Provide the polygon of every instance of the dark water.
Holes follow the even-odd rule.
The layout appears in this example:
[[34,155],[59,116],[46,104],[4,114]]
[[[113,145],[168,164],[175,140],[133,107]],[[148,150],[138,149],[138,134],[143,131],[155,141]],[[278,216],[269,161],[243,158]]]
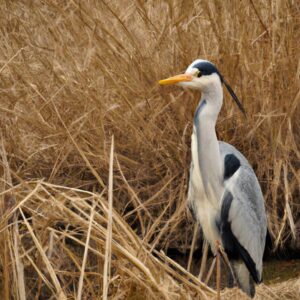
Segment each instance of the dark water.
[[[270,258],[263,262],[263,282],[266,284],[272,284],[282,282],[291,279],[300,277],[300,259],[280,259]],[[168,254],[172,259],[176,261],[181,265],[186,268],[188,260],[188,255],[183,255],[182,253],[175,251]],[[201,260],[201,255],[194,255],[193,258],[190,271],[196,276],[198,276],[200,268]],[[222,286],[226,285],[227,279],[227,275],[229,272],[228,267],[222,262],[221,270],[222,282]],[[203,280],[205,279],[209,268],[213,260],[211,256],[208,259],[206,269]],[[209,285],[214,286],[215,282],[215,269],[209,281]]]
[[289,260],[272,260],[264,262],[263,279],[264,283],[267,284],[271,284],[285,281],[289,279],[300,277],[300,259],[291,259]]

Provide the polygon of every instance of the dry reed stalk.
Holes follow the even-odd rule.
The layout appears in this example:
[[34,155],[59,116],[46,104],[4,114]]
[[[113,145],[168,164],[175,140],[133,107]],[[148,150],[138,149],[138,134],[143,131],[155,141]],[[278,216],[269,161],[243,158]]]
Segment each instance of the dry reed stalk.
[[[19,232],[18,228],[17,217],[14,213],[13,220],[13,233],[11,233],[12,237],[12,245],[9,250],[14,253],[11,253],[11,259],[14,254],[15,263],[13,266],[13,271],[14,277],[16,282],[14,283],[18,292],[18,297],[22,300],[26,299],[25,285],[24,270],[24,266],[20,258],[19,251]],[[4,170],[4,174],[3,179],[5,185],[9,187],[13,187],[12,178],[5,148],[3,141],[2,131],[1,133],[1,153]],[[1,213],[1,217],[17,202],[13,194],[9,194],[9,199],[5,200],[5,196],[3,199]],[[9,298],[8,294],[9,270],[6,266],[4,272],[6,279],[4,279],[4,296],[6,300],[8,296]],[[9,242],[9,231],[4,239],[5,247]],[[7,263],[5,255],[4,257],[4,264]],[[8,225],[8,220],[5,224]]]
[[91,210],[91,214],[89,224],[86,241],[82,263],[80,276],[78,286],[77,300],[80,300],[82,296],[82,292],[85,269],[87,258],[88,250],[88,246],[90,239],[92,225],[94,217],[95,204],[93,204],[93,206]]
[[296,232],[295,234],[296,229],[292,214],[290,205],[289,200],[291,198],[288,181],[288,176],[287,165],[285,165],[284,168],[284,178],[285,196],[286,204],[285,209],[287,213],[287,216],[289,223],[292,235],[294,240],[296,239]]
[[203,243],[202,257],[201,262],[200,269],[198,277],[201,282],[203,277],[203,276],[206,269],[207,260],[209,245],[207,240],[205,239]]
[[194,229],[192,242],[190,250],[189,259],[188,257],[187,271],[190,272],[190,270],[192,262],[193,255],[195,247],[195,244],[198,233],[198,229],[199,225],[197,224],[195,224]]
[[108,297],[108,290],[110,278],[111,270],[110,272],[111,264],[111,252],[112,246],[111,248],[112,240],[112,223],[113,219],[112,217],[113,211],[112,213],[113,203],[113,174],[114,152],[114,136],[112,136],[111,141],[111,147],[109,163],[109,175],[108,198],[108,212],[107,233],[105,247],[105,257],[103,275],[104,273],[103,280],[103,299],[106,300]]
[[208,272],[206,278],[204,282],[205,284],[209,284],[208,283],[210,279],[212,274],[215,267],[216,262],[216,258],[214,258],[212,262]]
[[25,283],[26,281],[24,273],[24,265],[20,257],[20,255],[19,250],[20,252],[19,243],[19,239],[20,239],[18,222],[16,216],[14,219],[14,242],[13,247],[14,255],[16,266],[17,287],[18,294],[20,300],[26,300],[26,294]]

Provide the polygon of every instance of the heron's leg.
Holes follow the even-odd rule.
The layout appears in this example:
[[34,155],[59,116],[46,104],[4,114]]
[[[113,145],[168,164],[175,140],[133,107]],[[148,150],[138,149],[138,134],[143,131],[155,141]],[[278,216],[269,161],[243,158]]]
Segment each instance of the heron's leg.
[[229,271],[227,275],[227,287],[229,288],[233,288],[234,286],[234,278],[231,271]]
[[[231,260],[229,261],[228,257],[226,262],[229,268],[229,271],[227,277],[227,284],[228,288],[233,288],[235,286],[239,286],[238,278],[234,267],[235,261]],[[227,255],[226,256],[227,258]]]
[[252,299],[255,295],[255,287],[253,278],[251,276],[249,277],[250,285],[249,283],[250,287],[250,295]]
[[202,253],[203,253],[202,256],[200,270],[199,272],[198,279],[202,281],[203,276],[204,272],[206,269],[207,259],[208,253],[208,249],[209,245],[206,239],[204,239]]
[[220,250],[220,241],[217,240],[216,243],[216,280],[217,294],[217,298],[218,300],[220,299],[221,281],[221,261],[220,255],[221,257]]
[[231,288],[236,285],[237,285],[236,275],[233,266],[233,262],[229,260],[229,259],[224,249],[221,244],[218,247],[220,253],[223,259],[225,264],[228,266],[229,274],[227,274],[227,285],[230,289]]

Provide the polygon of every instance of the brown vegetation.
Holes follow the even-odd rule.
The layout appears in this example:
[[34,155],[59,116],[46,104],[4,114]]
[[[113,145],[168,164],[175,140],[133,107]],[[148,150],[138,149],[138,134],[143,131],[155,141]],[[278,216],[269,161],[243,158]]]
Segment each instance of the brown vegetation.
[[[277,247],[297,248],[300,223],[299,217],[300,153],[299,27],[300,7],[297,1],[220,1],[53,1],[1,1],[0,12],[0,77],[1,167],[0,280],[0,299],[49,299],[54,295],[61,298],[96,299],[106,294],[107,281],[109,298],[120,299],[193,299],[216,297],[214,292],[158,249],[177,248],[184,252],[190,247],[193,225],[185,205],[190,153],[191,118],[200,95],[176,88],[159,88],[157,80],[182,71],[196,58],[205,58],[214,62],[242,100],[248,115],[245,121],[227,95],[218,125],[219,138],[233,144],[244,153],[254,167],[263,188],[268,212],[269,229]],[[299,294],[299,279],[270,286],[261,285],[258,289],[258,299],[296,299]],[[115,140],[113,174],[113,209],[108,206],[109,157],[112,134]],[[234,289],[223,291],[223,299],[231,299],[240,292]]]

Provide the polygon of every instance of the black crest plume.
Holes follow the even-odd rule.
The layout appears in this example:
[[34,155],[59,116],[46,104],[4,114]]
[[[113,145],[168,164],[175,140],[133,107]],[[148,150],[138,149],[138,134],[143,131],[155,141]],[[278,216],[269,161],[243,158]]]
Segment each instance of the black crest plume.
[[247,117],[246,112],[242,104],[230,86],[225,80],[223,76],[219,76],[221,77],[221,81],[223,82],[227,89],[230,94],[240,110],[244,115],[246,117]]

